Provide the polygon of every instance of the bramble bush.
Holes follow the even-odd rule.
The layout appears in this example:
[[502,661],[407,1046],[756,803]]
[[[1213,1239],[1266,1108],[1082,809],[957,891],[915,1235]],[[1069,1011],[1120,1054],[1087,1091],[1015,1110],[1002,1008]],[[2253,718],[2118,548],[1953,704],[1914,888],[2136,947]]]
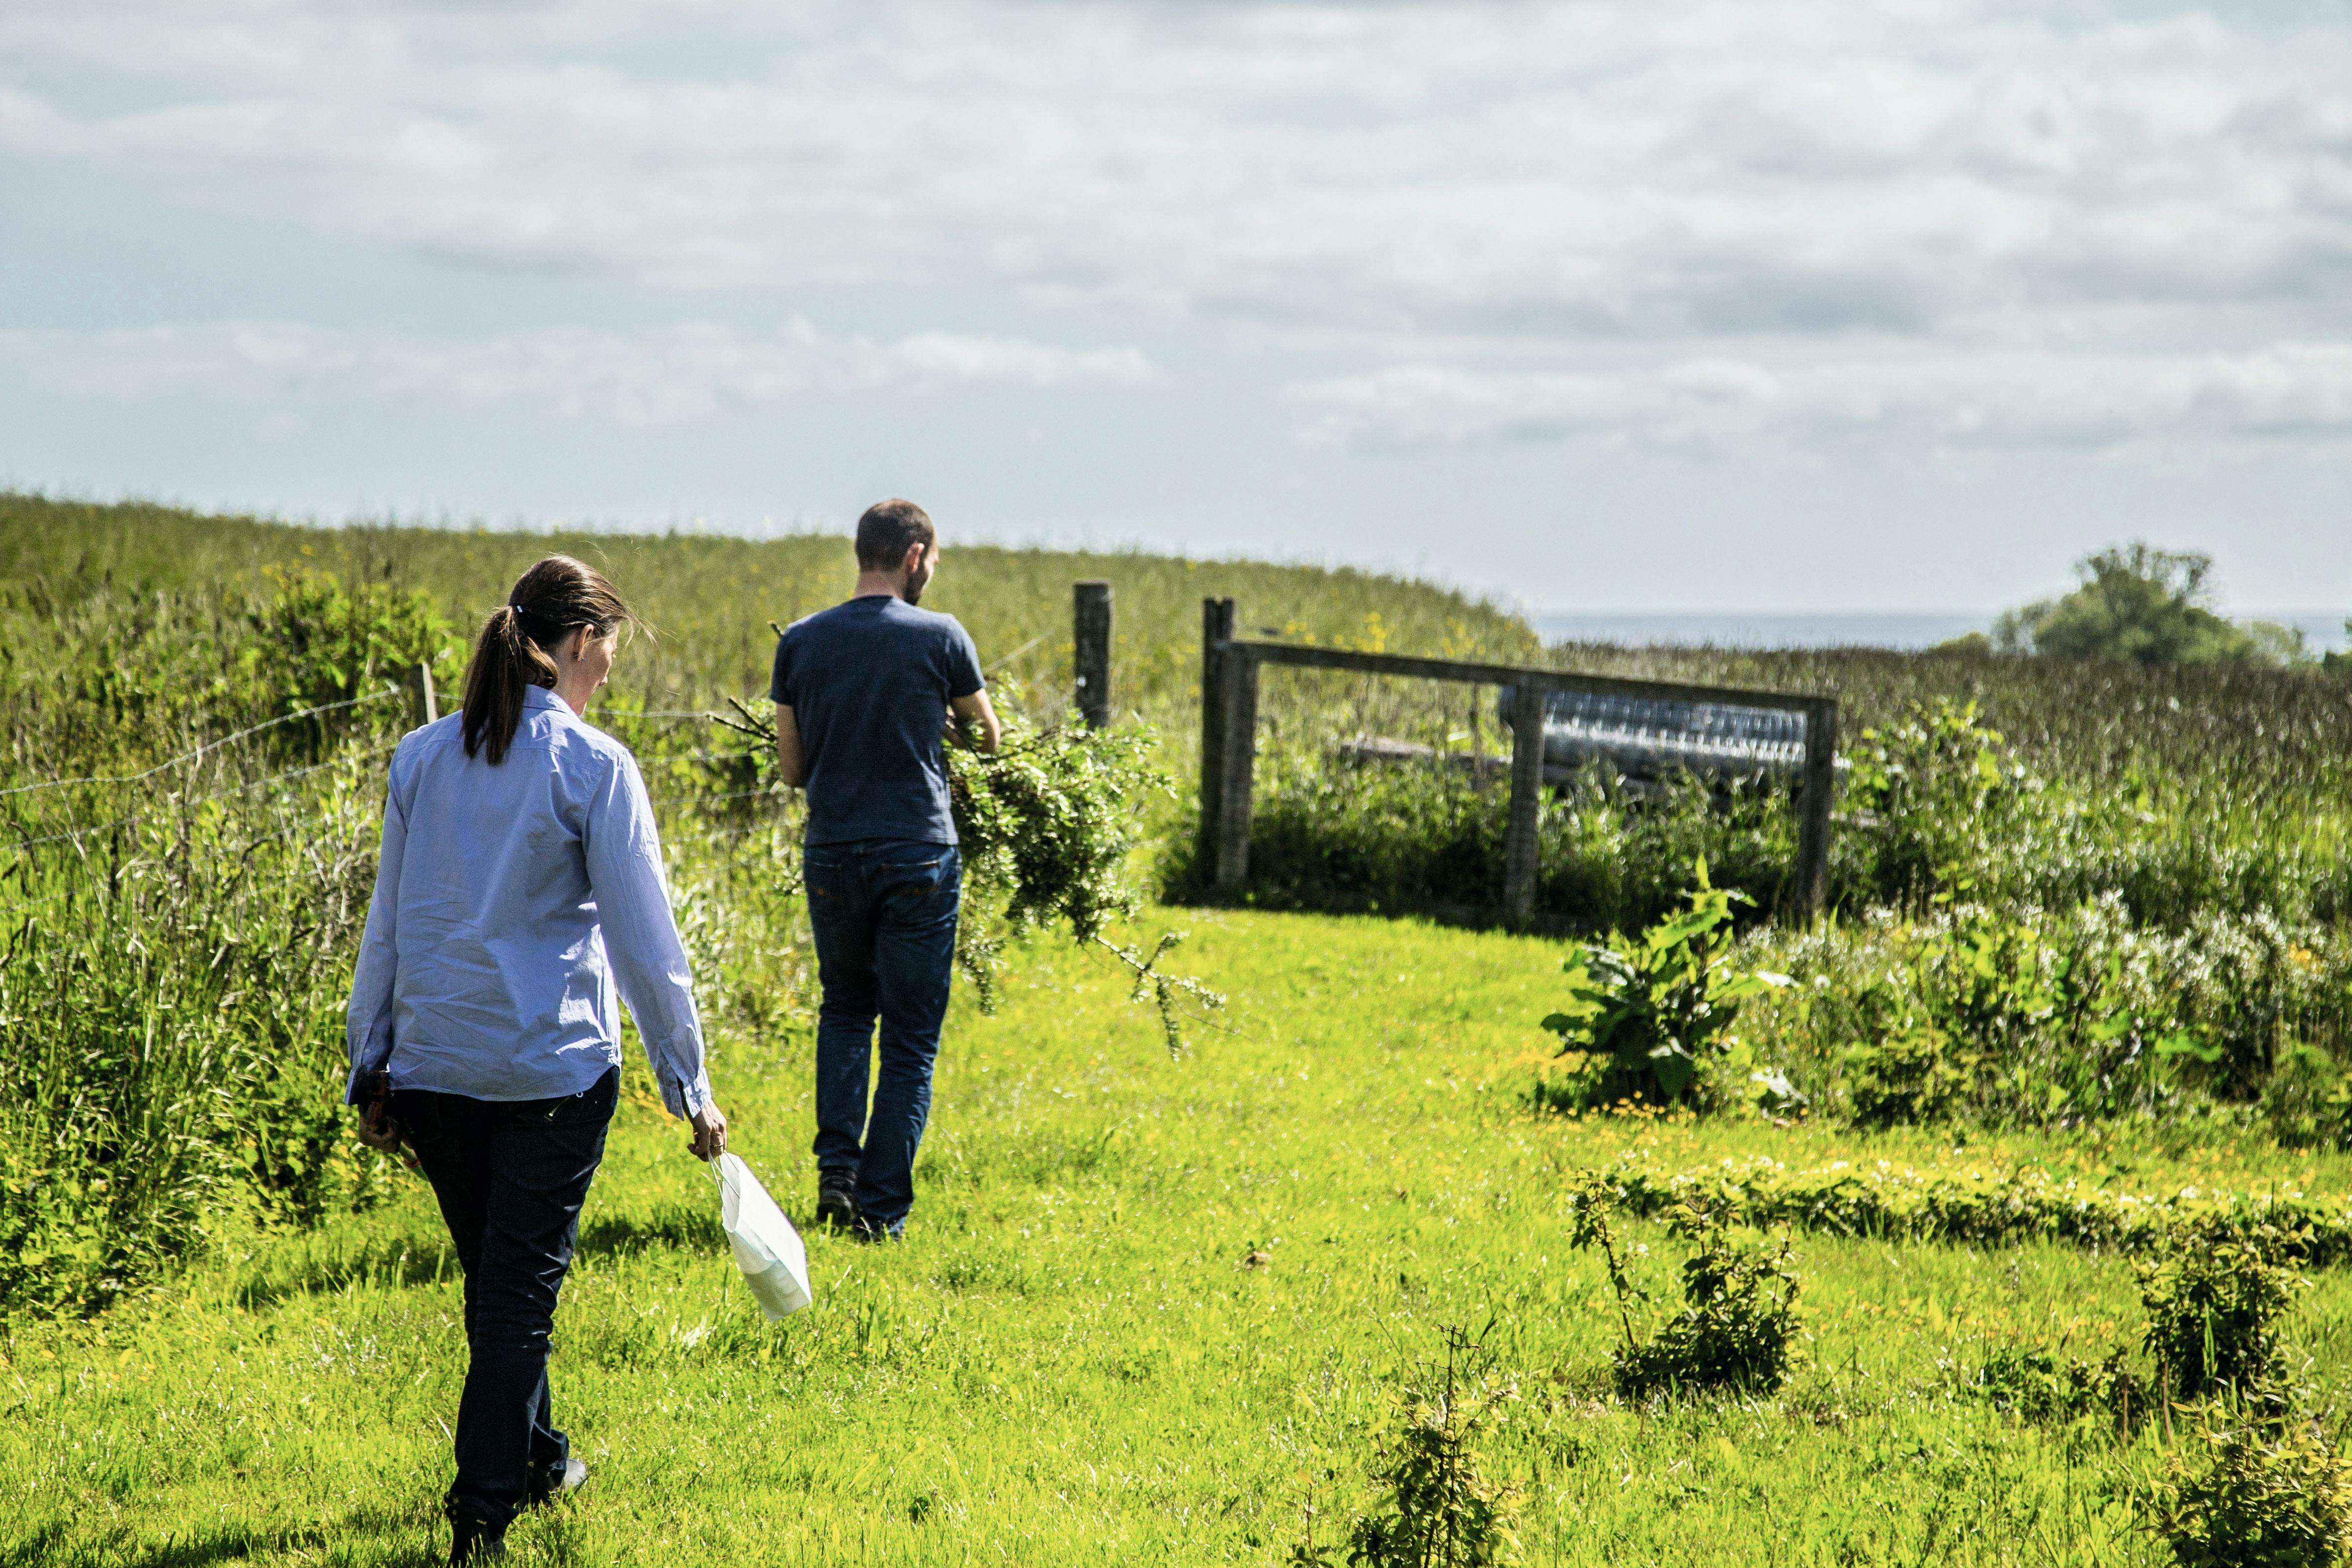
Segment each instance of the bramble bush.
[[1728,1207],[1694,1200],[1676,1203],[1665,1215],[1670,1231],[1697,1245],[1682,1267],[1684,1306],[1657,1325],[1646,1343],[1636,1335],[1631,1306],[1649,1298],[1632,1280],[1607,1214],[1616,1196],[1604,1175],[1588,1172],[1570,1192],[1572,1246],[1600,1249],[1617,1301],[1623,1340],[1613,1354],[1614,1384],[1623,1397],[1640,1399],[1656,1393],[1770,1393],[1780,1386],[1789,1369],[1799,1325],[1797,1303],[1801,1284],[1785,1232],[1775,1247],[1734,1218]]

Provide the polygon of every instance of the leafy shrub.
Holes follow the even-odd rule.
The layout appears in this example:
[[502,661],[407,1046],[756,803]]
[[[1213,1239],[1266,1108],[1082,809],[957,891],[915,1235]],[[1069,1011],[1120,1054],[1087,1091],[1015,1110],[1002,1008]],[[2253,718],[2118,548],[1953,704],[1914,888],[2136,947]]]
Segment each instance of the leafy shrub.
[[2210,1461],[2193,1475],[2178,1466],[2159,1483],[2156,1501],[2156,1524],[2182,1568],[2320,1568],[2342,1562],[2352,1550],[2352,1469],[2310,1421],[2273,1422],[2242,1418],[2220,1424],[2204,1434]]
[[2340,1150],[2352,1145],[2352,1083],[2326,1053],[2300,1042],[2290,1045],[2281,1055],[2265,1085],[2263,1103],[2265,1120],[2281,1146],[2294,1149],[2325,1148]]
[[382,1191],[382,1162],[355,1153],[339,1125],[349,953],[365,913],[374,841],[373,795],[343,766],[324,789],[268,800],[297,819],[289,828],[274,813],[228,814],[216,803],[178,803],[97,843],[63,871],[58,896],[0,932],[0,1308],[66,1313],[100,1309],[205,1241],[225,1216],[242,1210],[265,1222],[313,1224],[337,1205],[368,1201]]
[[2281,1352],[2274,1332],[2275,1319],[2309,1283],[2281,1260],[2290,1239],[2273,1226],[2258,1226],[2247,1234],[2217,1233],[2210,1228],[2186,1227],[2176,1232],[2162,1255],[2135,1266],[2142,1299],[2148,1315],[2145,1344],[2161,1370],[2158,1382],[2173,1398],[2199,1398],[2227,1389],[2244,1395],[2276,1379]]
[[2000,616],[1994,639],[2004,651],[2032,653],[2065,658],[2129,660],[2146,665],[2277,661],[2273,641],[2232,624],[2212,610],[2205,581],[2213,562],[2207,553],[2162,551],[2138,542],[2097,551],[2076,563],[2084,583],[2059,600],[2038,601]]
[[[1790,938],[1759,932],[1745,939],[1742,964],[1787,969],[1797,983],[1753,1002],[1752,1030],[1773,1040],[1799,1081],[1870,1126],[1967,1119],[1992,1125],[2071,1124],[2128,1114],[2162,1114],[2211,1102],[2254,1099],[2297,1045],[2319,1054],[2294,1066],[2306,1078],[2342,1052],[2352,1003],[2352,944],[2323,925],[2271,915],[2209,913],[2178,934],[2139,928],[2119,894],[2067,910],[2006,913],[1979,903],[1950,904],[1916,920],[1881,913]],[[2326,1083],[2282,1084],[2279,1116],[2325,1117]],[[2322,1136],[2315,1121],[2303,1137]]]
[[[1843,1063],[1853,1119],[1861,1125],[1875,1128],[1944,1120],[1975,1083],[1983,1061],[1977,1052],[1954,1051],[1948,1037],[1929,1022],[1907,1012],[1895,1023],[1884,1026],[1846,1051]],[[1883,1011],[1886,992],[1874,994],[1872,1012]]]
[[1915,704],[1897,724],[1865,729],[1852,752],[1844,790],[1847,807],[1871,820],[1871,895],[1880,900],[1915,909],[1976,886],[1991,861],[1990,844],[2004,812],[2018,795],[2034,787],[2022,767],[2007,755],[2001,736],[1980,722],[1977,704],[1939,698],[1932,704]]
[[2277,1058],[2294,1043],[2342,1033],[2346,975],[2335,934],[2284,921],[2269,911],[2257,911],[2243,916],[2208,911],[2196,918],[2179,941],[2169,945],[2182,1025],[2203,1047],[2198,1057],[2210,1070],[2213,1091],[2231,1100],[2259,1097]]
[[1997,1407],[2032,1423],[2052,1424],[2095,1418],[2126,1424],[2148,1409],[2148,1396],[2125,1364],[2126,1352],[2119,1348],[2095,1361],[2044,1345],[2005,1344],[1989,1349],[1972,1386]]
[[1785,1232],[1773,1248],[1693,1209],[1685,1223],[1695,1229],[1699,1248],[1683,1265],[1684,1308],[1670,1317],[1645,1345],[1629,1346],[1617,1361],[1616,1380],[1621,1392],[1633,1398],[1661,1390],[1730,1390],[1748,1394],[1776,1391],[1785,1376],[1798,1324],[1796,1308],[1800,1284]]
[[1630,1304],[1648,1298],[1630,1280],[1607,1217],[1612,1189],[1599,1173],[1589,1173],[1571,1192],[1571,1245],[1601,1249],[1619,1306],[1623,1342],[1613,1354],[1614,1381],[1621,1396],[1637,1399],[1662,1391],[1769,1393],[1785,1378],[1798,1326],[1797,1301],[1801,1284],[1785,1232],[1775,1248],[1744,1227],[1727,1221],[1727,1209],[1698,1203],[1680,1203],[1667,1212],[1667,1224],[1677,1234],[1697,1241],[1697,1249],[1682,1265],[1684,1307],[1659,1325],[1645,1344],[1635,1334]]
[[1704,1073],[1728,1061],[1738,1067],[1748,1062],[1730,1030],[1745,999],[1787,980],[1769,972],[1740,972],[1730,963],[1732,905],[1745,895],[1711,886],[1703,859],[1696,864],[1696,886],[1686,894],[1687,907],[1636,937],[1612,936],[1603,944],[1583,946],[1566,961],[1573,1009],[1547,1015],[1541,1027],[1562,1037],[1561,1055],[1575,1053],[1602,1059],[1583,1087],[1587,1103],[1607,1104],[1632,1100],[1672,1106],[1694,1099],[1714,1103],[1723,1094],[1696,1095]]
[[[418,665],[445,664],[456,649],[451,626],[425,594],[378,581],[343,585],[332,572],[270,568],[266,572],[275,592],[245,614],[251,637],[242,659],[258,685],[288,712],[347,701],[385,683],[404,684]],[[315,756],[336,727],[325,719],[293,727]],[[446,680],[451,670],[442,669],[436,675]]]
[[[1481,1359],[1476,1344],[1458,1331],[1448,1330],[1445,1369],[1427,1394],[1405,1396],[1390,1425],[1378,1437],[1373,1475],[1380,1500],[1351,1529],[1347,1563],[1371,1568],[1489,1568],[1517,1555],[1512,1521],[1518,1500],[1515,1489],[1482,1475],[1473,1444],[1498,1418],[1512,1390],[1466,1376],[1463,1362]],[[1292,1562],[1318,1562],[1311,1542]]]

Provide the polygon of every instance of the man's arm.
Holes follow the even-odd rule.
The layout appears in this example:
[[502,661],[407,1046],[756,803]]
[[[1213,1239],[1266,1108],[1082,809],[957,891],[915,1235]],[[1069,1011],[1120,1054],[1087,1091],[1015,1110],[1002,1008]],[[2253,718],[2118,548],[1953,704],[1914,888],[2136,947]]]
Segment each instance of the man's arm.
[[950,699],[958,743],[981,751],[995,752],[1001,742],[1001,726],[986,692],[983,688],[965,696]]
[[793,710],[790,706],[779,703],[775,706],[776,749],[780,777],[787,788],[802,788],[805,781],[805,760]]

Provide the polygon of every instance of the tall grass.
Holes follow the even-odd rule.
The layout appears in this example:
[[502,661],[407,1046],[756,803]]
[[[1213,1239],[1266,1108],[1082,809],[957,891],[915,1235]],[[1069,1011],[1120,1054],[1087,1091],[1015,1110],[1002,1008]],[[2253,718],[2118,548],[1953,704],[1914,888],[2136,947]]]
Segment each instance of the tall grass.
[[[560,549],[604,564],[653,632],[633,640],[595,716],[640,753],[665,822],[675,900],[709,1016],[774,1051],[805,1024],[807,938],[797,906],[797,806],[767,778],[756,747],[691,716],[734,697],[762,703],[777,622],[837,601],[854,580],[847,541],[314,528],[134,506],[94,507],[0,495],[0,1308],[79,1312],[106,1306],[239,1227],[305,1226],[383,1191],[385,1170],[340,1136],[343,992],[372,877],[385,755],[413,717],[401,685],[424,663],[453,701],[467,632],[530,561]],[[1070,582],[1107,576],[1118,592],[1117,704],[1184,737],[1198,702],[1198,600],[1239,592],[1306,636],[1532,646],[1507,615],[1438,590],[1353,572],[958,546],[953,538],[929,601],[965,619],[1002,682],[1052,716],[1070,684]]]
[[[0,1301],[61,1311],[104,1305],[226,1226],[307,1224],[335,1207],[371,1201],[383,1174],[335,1144],[341,995],[372,862],[383,756],[409,719],[389,685],[423,661],[453,694],[467,632],[530,559],[562,549],[604,564],[656,633],[633,642],[595,717],[638,750],[663,814],[676,900],[712,1016],[772,1053],[803,1030],[808,989],[791,802],[751,744],[693,716],[732,697],[761,702],[777,622],[832,603],[852,581],[845,541],[334,528],[0,497]],[[1340,645],[1840,694],[1847,719],[1845,810],[1832,871],[1838,923],[1804,940],[1757,932],[1755,962],[1796,972],[1806,985],[1762,1012],[1764,1056],[1787,1066],[1825,1112],[2042,1125],[2119,1114],[2183,1116],[2268,1095],[2308,1141],[2352,1140],[2352,1089],[2343,1085],[2352,706],[2342,685],[2305,672],[2156,672],[1950,653],[1768,653],[1538,647],[1512,617],[1436,588],[1341,570],[960,546],[953,537],[929,601],[963,618],[997,674],[1051,721],[1070,685],[1070,582],[1106,576],[1118,592],[1115,706],[1161,737],[1164,764],[1184,778],[1199,718],[1198,601],[1234,595],[1245,632]],[[1506,744],[1487,691],[1330,673],[1268,673],[1250,899],[1271,907],[1391,910],[1490,908],[1500,883],[1507,794],[1491,766]],[[1696,859],[1766,912],[1780,900],[1796,835],[1788,800],[1773,789],[1681,784],[1638,799],[1596,770],[1552,799],[1540,841],[1539,907],[1557,924],[1592,931],[1644,925],[1677,902]],[[1161,840],[1168,888],[1198,894],[1187,789],[1139,806]],[[1399,767],[1345,762],[1339,745],[1364,734],[1410,738],[1453,760]]]

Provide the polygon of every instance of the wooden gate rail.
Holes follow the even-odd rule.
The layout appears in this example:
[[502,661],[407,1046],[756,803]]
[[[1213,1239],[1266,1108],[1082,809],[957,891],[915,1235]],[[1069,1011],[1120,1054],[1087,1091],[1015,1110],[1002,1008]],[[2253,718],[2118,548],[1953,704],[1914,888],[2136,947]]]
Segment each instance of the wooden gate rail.
[[1220,892],[1235,892],[1247,881],[1260,666],[1269,664],[1516,687],[1526,695],[1515,705],[1503,909],[1507,917],[1523,922],[1532,915],[1537,884],[1545,725],[1549,693],[1565,691],[1790,711],[1805,716],[1805,753],[1800,785],[1800,841],[1790,910],[1803,919],[1818,915],[1825,904],[1839,709],[1836,698],[1570,673],[1548,669],[1358,652],[1307,645],[1234,639],[1233,600],[1210,600],[1203,602],[1202,777],[1202,850],[1213,857],[1214,884]]

